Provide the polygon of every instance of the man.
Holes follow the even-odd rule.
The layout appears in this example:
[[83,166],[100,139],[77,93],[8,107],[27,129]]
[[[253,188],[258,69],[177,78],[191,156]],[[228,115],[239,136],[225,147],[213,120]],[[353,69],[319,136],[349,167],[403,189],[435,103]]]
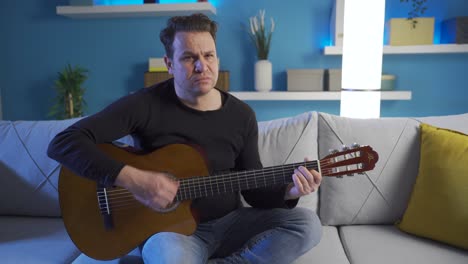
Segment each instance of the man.
[[[168,20],[167,27],[161,31],[160,38],[165,47],[166,55],[164,59],[168,69],[174,78],[120,99],[100,112],[79,121],[56,136],[49,146],[48,155],[80,175],[94,180],[106,186],[116,185],[127,189],[143,204],[155,210],[161,210],[171,204],[178,190],[178,183],[162,172],[146,171],[115,161],[96,148],[97,143],[110,142],[129,134],[134,135],[142,149],[150,151],[172,143],[196,144],[204,150],[212,172],[262,168],[258,151],[258,131],[256,119],[251,107],[227,93],[214,88],[218,77],[218,62],[215,42],[217,27],[216,23],[200,13],[189,16],[175,17]],[[301,196],[317,191],[321,181],[321,174],[301,166],[294,171],[293,184],[241,191],[242,195],[252,207],[242,208],[238,192],[195,199],[191,206],[200,214],[200,222],[195,233],[190,236],[167,232],[155,233],[142,245],[142,256],[145,263],[244,263],[289,263],[317,244],[321,236],[321,224],[315,213],[303,208],[294,208]]]

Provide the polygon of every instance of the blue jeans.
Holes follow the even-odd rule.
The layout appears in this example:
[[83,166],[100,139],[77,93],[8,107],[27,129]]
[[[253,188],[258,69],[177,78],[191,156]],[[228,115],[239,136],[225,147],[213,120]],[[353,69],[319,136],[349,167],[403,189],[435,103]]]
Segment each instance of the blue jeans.
[[297,207],[293,209],[257,209],[248,207],[238,209],[219,219],[199,224],[194,235],[188,236],[167,232],[158,233],[149,238],[144,245],[142,251],[142,256],[145,264],[174,263],[194,264],[249,263],[265,263],[272,264],[277,263],[281,264],[290,263],[319,243],[322,234],[321,223],[315,212],[302,208]]

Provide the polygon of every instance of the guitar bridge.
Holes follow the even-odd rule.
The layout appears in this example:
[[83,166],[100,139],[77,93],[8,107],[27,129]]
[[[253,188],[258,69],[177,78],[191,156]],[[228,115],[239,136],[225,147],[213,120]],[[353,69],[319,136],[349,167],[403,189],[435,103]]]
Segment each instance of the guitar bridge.
[[108,197],[107,188],[101,186],[97,188],[97,196],[98,206],[101,214],[103,218],[104,228],[108,231],[112,230],[114,227],[109,201]]

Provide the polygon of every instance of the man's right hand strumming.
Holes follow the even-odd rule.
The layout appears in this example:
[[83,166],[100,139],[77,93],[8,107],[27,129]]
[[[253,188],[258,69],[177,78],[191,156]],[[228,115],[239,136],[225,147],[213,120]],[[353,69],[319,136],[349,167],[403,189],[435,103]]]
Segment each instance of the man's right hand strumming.
[[160,211],[168,207],[173,201],[176,195],[179,186],[179,182],[167,176],[167,174],[159,172],[141,170],[127,165],[122,168],[122,169],[116,179],[115,185],[126,189],[131,192],[138,201],[147,206],[157,211]]

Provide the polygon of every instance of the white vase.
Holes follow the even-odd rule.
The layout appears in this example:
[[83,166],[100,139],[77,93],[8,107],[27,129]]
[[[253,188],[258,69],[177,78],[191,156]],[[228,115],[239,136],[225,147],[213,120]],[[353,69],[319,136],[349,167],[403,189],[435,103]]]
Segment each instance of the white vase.
[[255,63],[255,89],[260,92],[266,92],[271,90],[272,88],[272,65],[270,61],[268,60],[260,60]]

